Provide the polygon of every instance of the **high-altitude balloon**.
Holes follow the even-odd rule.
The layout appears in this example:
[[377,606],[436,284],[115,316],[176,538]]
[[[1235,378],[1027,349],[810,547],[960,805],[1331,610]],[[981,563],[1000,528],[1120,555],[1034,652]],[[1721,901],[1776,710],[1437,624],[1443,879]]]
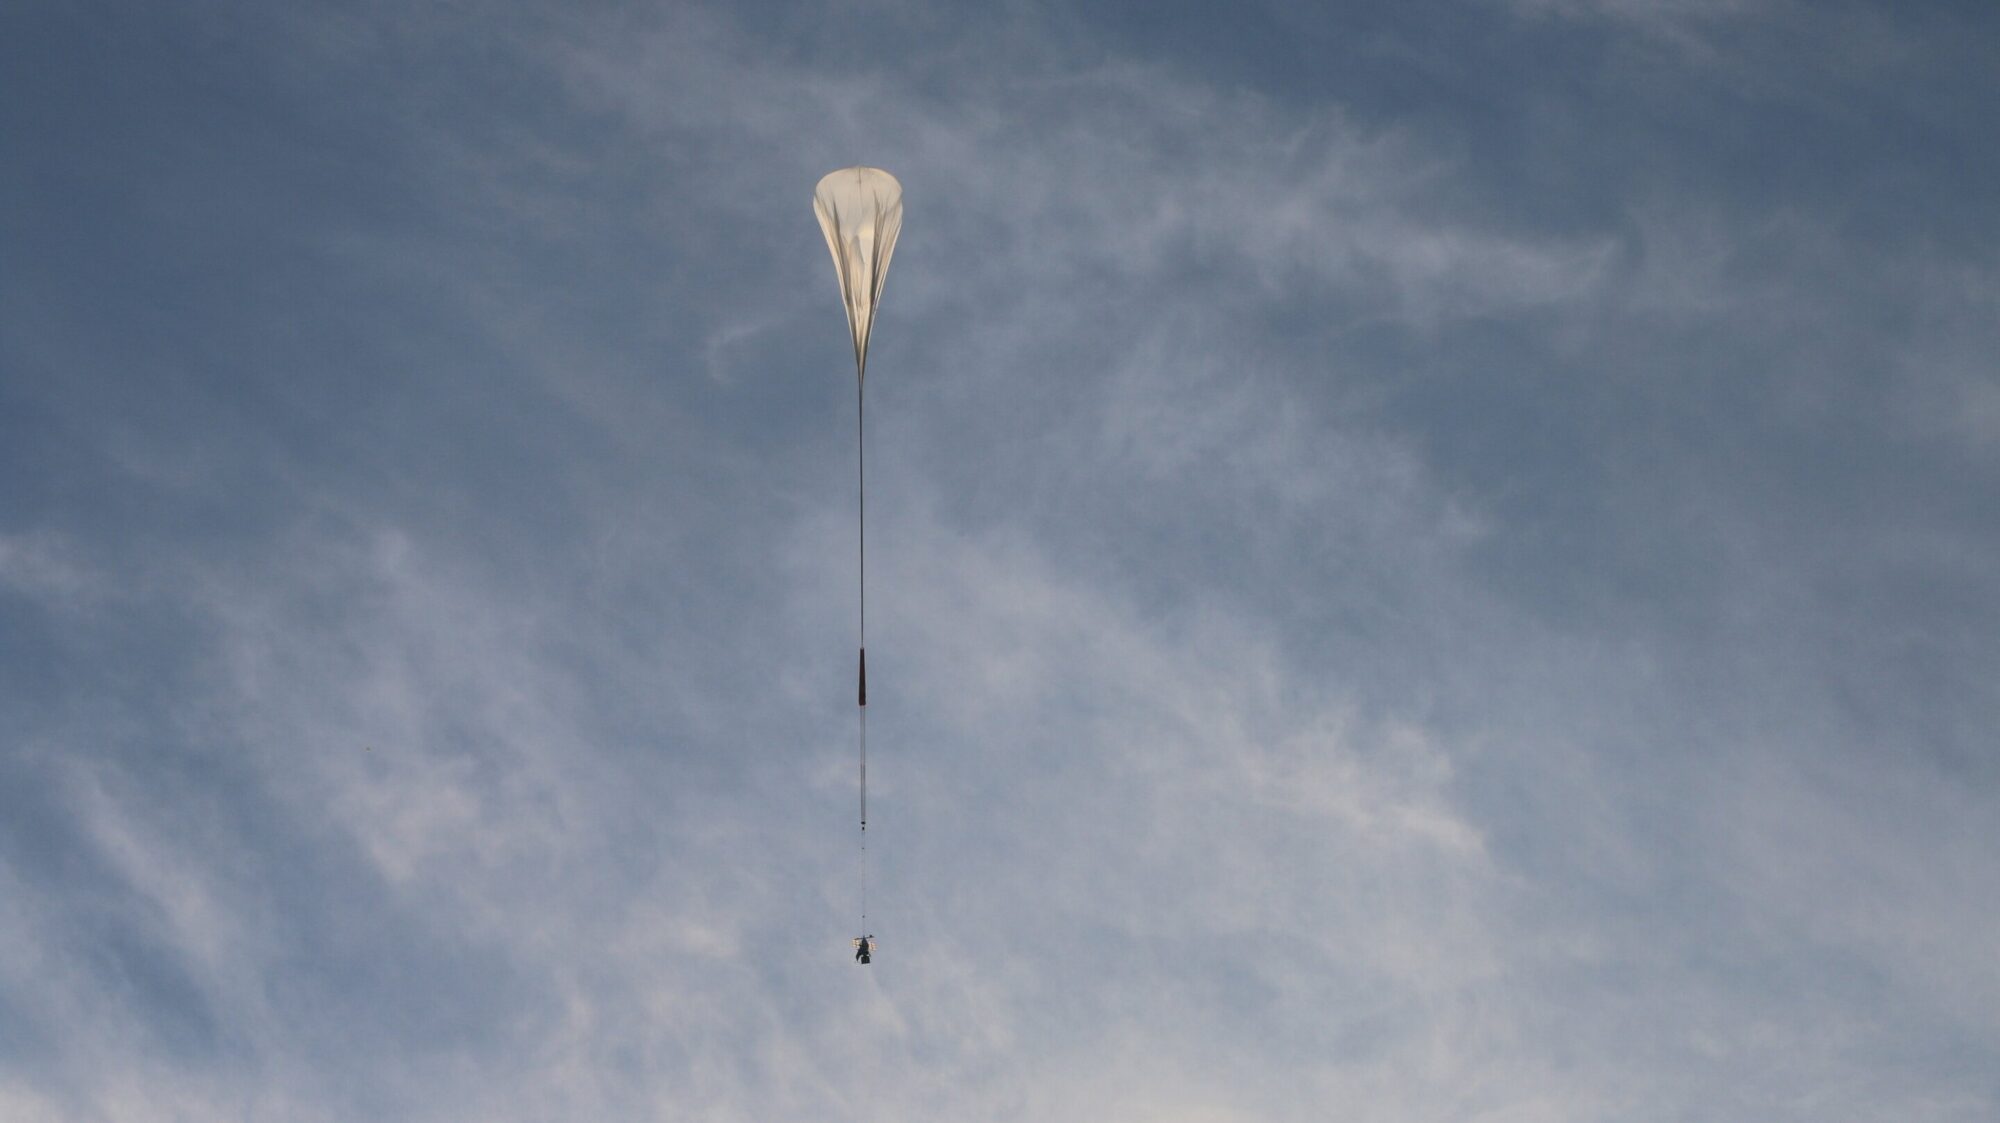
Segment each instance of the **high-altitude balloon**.
[[[865,432],[863,398],[868,341],[902,219],[902,189],[895,177],[880,169],[857,166],[830,172],[819,181],[814,192],[814,210],[834,259],[843,302],[852,336],[856,365],[858,591],[859,595],[857,680],[861,865],[861,930],[868,934],[867,893],[867,724],[865,490]],[[871,964],[874,936],[865,935],[854,939],[856,963]]]
[[814,209],[832,254],[853,339],[858,378],[865,380],[865,362],[870,331],[902,221],[902,188],[894,176],[880,169],[856,166],[833,171],[820,179],[814,194]]

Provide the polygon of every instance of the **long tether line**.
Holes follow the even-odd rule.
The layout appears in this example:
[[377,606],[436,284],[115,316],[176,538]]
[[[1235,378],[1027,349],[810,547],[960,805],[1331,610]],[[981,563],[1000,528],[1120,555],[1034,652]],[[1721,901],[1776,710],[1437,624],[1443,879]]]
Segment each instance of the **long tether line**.
[[859,731],[860,792],[861,930],[864,940],[867,935],[867,857],[866,842],[867,808],[865,623],[866,617],[865,544],[865,424],[863,404],[863,385],[865,381],[865,366],[857,364],[857,536],[859,555],[859,653],[857,694]]

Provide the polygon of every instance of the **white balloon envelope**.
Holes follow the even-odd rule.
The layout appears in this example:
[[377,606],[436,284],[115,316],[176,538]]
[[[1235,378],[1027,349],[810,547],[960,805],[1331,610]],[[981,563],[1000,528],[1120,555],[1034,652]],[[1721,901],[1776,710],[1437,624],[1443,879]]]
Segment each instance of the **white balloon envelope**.
[[814,209],[835,262],[841,293],[854,344],[858,379],[865,381],[865,365],[869,336],[902,220],[902,187],[893,175],[880,169],[857,166],[834,171],[821,178],[814,192]]

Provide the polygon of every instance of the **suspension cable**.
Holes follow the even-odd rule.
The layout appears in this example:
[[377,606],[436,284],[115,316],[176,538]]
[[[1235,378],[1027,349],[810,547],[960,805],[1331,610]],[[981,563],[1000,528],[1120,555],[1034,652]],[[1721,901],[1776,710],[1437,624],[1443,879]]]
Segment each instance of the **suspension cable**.
[[867,850],[866,846],[867,802],[866,717],[867,693],[865,649],[866,605],[865,502],[865,419],[863,403],[864,362],[857,360],[857,524],[859,596],[859,653],[857,690],[858,712],[861,890],[861,918],[863,939],[867,938]]

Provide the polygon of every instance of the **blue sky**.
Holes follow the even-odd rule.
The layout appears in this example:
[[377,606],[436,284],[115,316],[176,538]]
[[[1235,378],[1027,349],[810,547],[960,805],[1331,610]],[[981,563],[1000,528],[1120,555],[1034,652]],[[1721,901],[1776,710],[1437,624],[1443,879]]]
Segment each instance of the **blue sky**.
[[[0,1117],[11,1120],[1815,1120],[1991,1120],[2000,1092],[2000,350],[2000,15],[1989,6],[1535,0],[1329,5],[523,4],[28,3],[0,15]],[[898,175],[907,213],[870,355],[871,921],[883,948],[868,970],[846,962],[855,918],[852,355],[809,193],[824,171],[860,162]]]

